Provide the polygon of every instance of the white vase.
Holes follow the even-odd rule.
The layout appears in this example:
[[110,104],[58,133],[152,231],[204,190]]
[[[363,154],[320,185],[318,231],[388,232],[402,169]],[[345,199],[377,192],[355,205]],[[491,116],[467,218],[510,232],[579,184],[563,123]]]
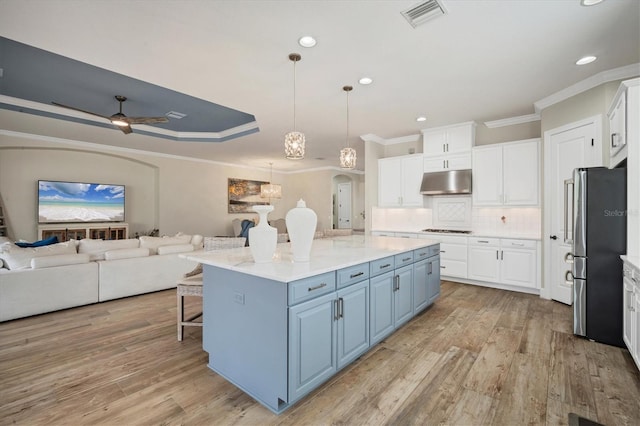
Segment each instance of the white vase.
[[277,229],[268,224],[267,216],[269,212],[273,211],[274,207],[270,205],[256,205],[252,207],[259,215],[259,222],[257,226],[249,229],[249,245],[255,263],[264,263],[271,262],[277,245]]
[[317,224],[317,214],[311,209],[306,207],[304,200],[300,199],[297,203],[297,207],[288,211],[285,218],[288,233],[291,244],[291,248],[294,262],[308,262],[310,259],[310,252]]

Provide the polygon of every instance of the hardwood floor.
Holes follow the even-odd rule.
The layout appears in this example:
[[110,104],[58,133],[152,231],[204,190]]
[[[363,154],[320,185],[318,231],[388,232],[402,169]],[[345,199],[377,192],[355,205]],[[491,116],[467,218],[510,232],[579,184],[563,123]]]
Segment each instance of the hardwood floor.
[[[282,415],[276,416],[206,367],[207,355],[201,348],[201,328],[188,327],[184,342],[177,342],[175,290],[169,290],[0,324],[0,424],[46,425],[231,424],[344,424],[348,425],[407,424],[457,424],[464,425],[567,424],[570,411],[605,425],[640,424],[640,375],[627,351],[572,336],[570,307],[524,294],[448,282],[443,282],[441,298],[431,307]],[[195,309],[200,300],[187,300],[187,309]]]

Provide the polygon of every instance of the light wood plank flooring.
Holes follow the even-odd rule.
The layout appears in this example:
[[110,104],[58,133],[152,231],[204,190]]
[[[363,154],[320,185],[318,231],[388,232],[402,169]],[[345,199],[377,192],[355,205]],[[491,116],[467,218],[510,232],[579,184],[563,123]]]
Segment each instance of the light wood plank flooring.
[[[206,367],[207,355],[201,348],[201,328],[188,327],[184,342],[177,342],[175,289],[23,319],[0,324],[0,424],[45,425],[135,425],[183,424],[192,425],[257,424],[331,424],[364,425],[447,424],[476,425],[567,424],[570,412],[607,425],[640,425],[640,375],[627,351],[572,336],[570,307],[534,296],[443,281],[442,297],[431,307],[286,412],[278,417]],[[186,305],[193,310],[200,301],[191,299]]]

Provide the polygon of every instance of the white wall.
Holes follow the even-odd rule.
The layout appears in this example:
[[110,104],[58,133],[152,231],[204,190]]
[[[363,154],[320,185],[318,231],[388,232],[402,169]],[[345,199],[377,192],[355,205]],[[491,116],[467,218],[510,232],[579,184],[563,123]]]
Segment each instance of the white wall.
[[[231,222],[236,218],[258,218],[256,213],[228,214],[227,179],[235,178],[270,181],[270,172],[267,167],[261,170],[196,160],[150,154],[139,151],[120,149],[116,151],[89,144],[68,143],[58,140],[54,142],[43,138],[0,134],[0,189],[15,238],[37,240],[37,183],[38,179],[121,184],[126,185],[126,219],[131,235],[157,228],[162,235],[171,235],[178,232],[197,233],[209,236],[233,234]],[[343,173],[354,178],[354,207],[363,205],[363,175],[330,169],[326,170],[285,174],[274,172],[273,181],[283,186],[283,199],[273,201],[274,211],[269,215],[269,219],[284,218],[288,210],[294,207],[300,197],[318,214],[318,230],[331,226],[331,211],[332,177]]]

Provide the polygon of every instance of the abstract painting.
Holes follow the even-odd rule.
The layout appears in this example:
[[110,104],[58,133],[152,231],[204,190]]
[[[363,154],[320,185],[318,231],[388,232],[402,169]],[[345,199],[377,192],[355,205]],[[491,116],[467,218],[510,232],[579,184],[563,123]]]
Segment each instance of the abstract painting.
[[267,184],[267,182],[232,178],[228,178],[228,213],[253,213],[252,206],[257,205],[269,205],[268,199],[260,198],[260,188],[262,184]]

